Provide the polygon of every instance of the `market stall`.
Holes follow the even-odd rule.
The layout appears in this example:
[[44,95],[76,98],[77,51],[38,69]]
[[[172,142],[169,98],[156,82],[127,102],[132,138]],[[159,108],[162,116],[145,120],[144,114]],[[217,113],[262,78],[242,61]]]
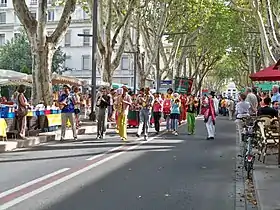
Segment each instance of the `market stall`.
[[[27,116],[27,127],[28,131],[52,131],[58,128],[61,124],[61,112],[58,107],[54,105],[51,107],[46,107],[42,104],[38,104],[38,105],[30,107]],[[6,137],[6,132],[15,134],[17,129],[16,114],[16,104],[13,102],[8,102],[6,103],[2,103],[0,107],[0,125],[1,127],[0,132],[0,136]],[[5,72],[3,79],[0,74],[0,87],[7,86],[18,86],[23,84],[28,87],[32,87],[32,82],[31,77],[32,76],[20,73],[20,74],[15,73],[16,77],[8,76],[12,74],[10,71],[9,75]],[[53,74],[52,84],[56,85],[60,85],[67,84],[74,86],[82,86],[84,82],[77,79],[77,78],[61,76],[62,75]],[[54,100],[58,100],[58,92],[54,94]],[[1,69],[0,72],[1,75]]]

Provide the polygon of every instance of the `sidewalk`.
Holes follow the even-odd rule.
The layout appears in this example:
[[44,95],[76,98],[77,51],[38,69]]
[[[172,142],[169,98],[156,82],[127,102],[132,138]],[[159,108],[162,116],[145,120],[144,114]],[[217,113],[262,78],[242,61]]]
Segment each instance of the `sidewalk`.
[[258,161],[255,161],[253,174],[253,178],[259,210],[280,210],[280,168],[278,168],[276,155],[270,155],[265,158],[267,159],[265,164],[262,163]]

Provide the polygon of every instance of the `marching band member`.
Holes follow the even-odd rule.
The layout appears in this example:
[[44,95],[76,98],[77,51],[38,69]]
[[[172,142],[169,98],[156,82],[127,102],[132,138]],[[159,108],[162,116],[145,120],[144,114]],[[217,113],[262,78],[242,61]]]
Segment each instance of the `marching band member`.
[[171,110],[171,101],[173,97],[172,92],[173,94],[173,90],[170,87],[167,91],[167,93],[164,99],[163,104],[163,110],[164,118],[166,122],[166,128],[169,132],[171,129],[171,122],[170,118]]
[[117,101],[116,99],[117,109],[117,125],[119,133],[119,135],[123,141],[127,141],[127,117],[129,109],[129,107],[131,104],[132,103],[130,95],[128,93],[128,88],[124,86],[122,88],[122,94],[118,96]]
[[178,93],[174,93],[174,98],[172,100],[171,112],[170,116],[171,122],[171,128],[176,136],[178,135],[178,127],[180,116],[180,100],[179,95]]
[[160,94],[158,93],[155,94],[155,99],[153,105],[153,113],[155,129],[157,133],[158,134],[160,130],[160,123],[162,108],[163,104],[163,100],[160,98]]
[[144,94],[140,95],[139,96],[138,101],[141,106],[139,118],[140,118],[140,122],[137,134],[137,137],[140,137],[144,125],[144,140],[147,140],[148,136],[150,120],[151,112],[152,107],[154,99],[153,95],[150,93],[150,89],[148,86],[145,90]]
[[208,97],[208,105],[206,110],[204,114],[204,121],[206,125],[208,136],[207,135],[207,140],[215,139],[214,138],[215,134],[215,126],[216,118],[215,107],[213,98],[215,97],[215,92],[211,91],[211,92]]
[[193,135],[195,132],[195,116],[196,110],[198,106],[198,103],[194,96],[191,95],[189,98],[187,105],[187,121],[188,131],[188,135]]

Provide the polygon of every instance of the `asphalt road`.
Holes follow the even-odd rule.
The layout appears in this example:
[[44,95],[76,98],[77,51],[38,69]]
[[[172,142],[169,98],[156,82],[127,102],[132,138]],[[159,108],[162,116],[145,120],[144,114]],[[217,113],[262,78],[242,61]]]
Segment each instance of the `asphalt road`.
[[233,123],[221,118],[217,123],[217,139],[210,141],[205,140],[206,134],[203,121],[197,120],[197,132],[195,136],[187,136],[186,125],[181,126],[178,137],[166,132],[161,136],[153,138],[141,145],[137,145],[140,141],[131,135],[130,139],[132,143],[122,144],[117,137],[111,136],[103,142],[87,139],[83,141],[60,144],[51,144],[37,147],[30,151],[25,151],[0,154],[0,209],[27,210],[138,210],[178,210],[182,209],[191,210],[235,210],[235,155],[236,151],[235,138],[235,127]]

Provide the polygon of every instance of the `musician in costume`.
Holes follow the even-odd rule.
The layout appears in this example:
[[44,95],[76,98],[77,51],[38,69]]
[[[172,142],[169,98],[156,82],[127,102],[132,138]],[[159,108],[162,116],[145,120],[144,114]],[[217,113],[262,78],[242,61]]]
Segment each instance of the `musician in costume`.
[[163,104],[163,100],[161,98],[159,93],[156,93],[154,96],[153,110],[153,114],[155,129],[157,133],[158,134],[160,130],[160,122],[162,110]]
[[171,102],[173,98],[173,92],[172,88],[170,88],[167,90],[167,94],[166,94],[164,99],[163,102],[163,112],[164,118],[166,122],[166,129],[169,131],[171,131],[171,122],[170,118],[171,110]]
[[118,98],[123,94],[123,90],[124,89],[120,88],[116,90],[116,93],[113,99],[113,107],[112,120],[115,120],[116,124],[116,133],[119,133],[118,120],[118,110],[122,109],[121,108],[120,106],[122,105],[118,102]]
[[198,107],[198,102],[196,98],[195,97],[191,95],[188,100],[187,107],[187,123],[188,131],[188,135],[194,135],[195,131],[195,119],[196,111]]
[[137,135],[139,138],[141,134],[144,126],[144,140],[147,140],[148,136],[150,120],[152,108],[153,103],[154,99],[153,95],[150,92],[150,88],[148,87],[146,88],[145,89],[144,94],[139,95],[138,100],[138,102],[141,108],[140,107],[139,117],[140,121],[138,130]]
[[187,96],[183,94],[181,94],[180,99],[181,104],[180,111],[180,117],[179,124],[181,124],[181,122],[186,120],[187,116]]
[[204,121],[206,125],[207,133],[208,133],[207,140],[211,140],[214,139],[215,135],[215,126],[216,118],[215,107],[213,98],[215,97],[215,92],[211,91],[209,95],[208,96],[208,100],[206,110],[204,114]]
[[116,113],[117,111],[117,125],[119,133],[119,135],[123,141],[127,141],[127,117],[129,109],[129,107],[132,103],[131,97],[128,93],[128,88],[124,86],[122,88],[122,94],[118,96],[116,100],[117,108]]
[[74,96],[70,94],[71,88],[67,85],[63,85],[64,93],[60,96],[59,100],[58,100],[61,111],[61,141],[64,141],[66,132],[66,124],[69,119],[73,133],[73,136],[74,140],[77,140],[76,124],[75,119],[74,109],[75,101],[73,97]]

